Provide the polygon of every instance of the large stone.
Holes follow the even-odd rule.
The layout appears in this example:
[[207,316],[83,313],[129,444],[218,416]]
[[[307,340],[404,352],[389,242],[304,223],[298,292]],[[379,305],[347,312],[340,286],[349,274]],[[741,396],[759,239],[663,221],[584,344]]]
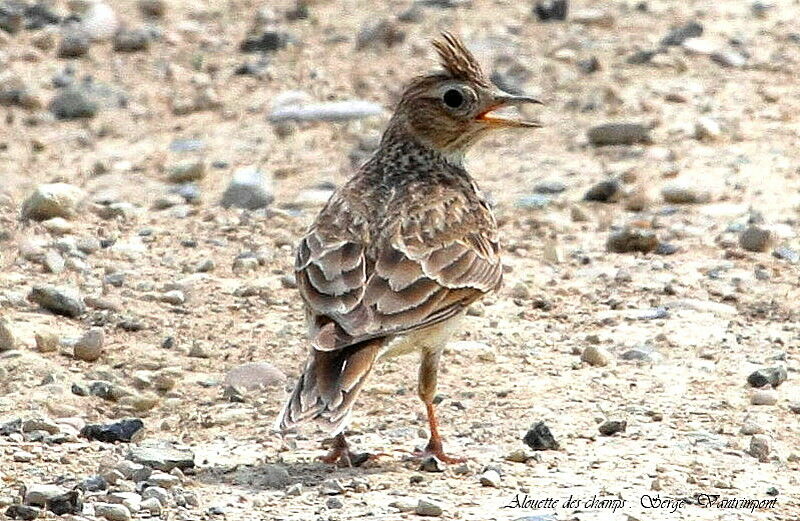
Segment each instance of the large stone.
[[121,504],[103,503],[94,503],[95,513],[96,516],[104,518],[109,521],[129,521],[132,517],[129,508]]
[[65,494],[68,490],[58,485],[46,484],[36,484],[26,487],[23,503],[27,505],[38,506],[45,507],[48,501],[55,497]]
[[524,443],[534,450],[559,450],[559,445],[547,426],[542,420],[532,425],[523,438]]
[[47,286],[34,286],[28,296],[28,300],[55,314],[61,315],[74,318],[83,314],[86,310],[83,298],[77,290],[65,287]]
[[49,109],[57,119],[66,120],[93,118],[98,112],[101,106],[88,90],[75,86],[70,86],[61,90],[52,100],[49,106]]
[[72,218],[77,214],[78,205],[85,197],[84,191],[77,187],[66,183],[40,184],[26,200],[22,206],[21,215],[23,219],[30,219],[42,221],[57,217]]
[[267,207],[274,199],[272,191],[272,177],[254,167],[245,167],[237,170],[222,197],[221,203],[223,207],[228,208],[233,207],[254,210]]

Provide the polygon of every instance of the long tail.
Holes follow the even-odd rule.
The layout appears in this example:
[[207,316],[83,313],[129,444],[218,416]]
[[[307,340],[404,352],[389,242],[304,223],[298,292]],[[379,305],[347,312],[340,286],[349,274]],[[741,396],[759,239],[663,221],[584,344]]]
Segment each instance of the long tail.
[[285,431],[302,422],[312,419],[325,421],[333,435],[340,433],[344,428],[356,398],[373,367],[384,341],[383,339],[374,339],[333,351],[312,350],[304,370],[278,418],[275,425],[278,430]]

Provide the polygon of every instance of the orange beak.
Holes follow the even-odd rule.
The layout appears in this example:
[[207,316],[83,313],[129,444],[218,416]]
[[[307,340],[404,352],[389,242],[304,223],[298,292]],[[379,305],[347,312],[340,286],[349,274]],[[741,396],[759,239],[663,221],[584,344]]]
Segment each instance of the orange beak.
[[499,93],[494,95],[492,101],[488,107],[478,115],[476,119],[490,126],[497,127],[538,128],[543,126],[540,122],[533,120],[526,120],[516,115],[507,116],[493,113],[496,111],[508,107],[514,107],[525,104],[537,104],[544,105],[541,101],[533,97],[512,95],[504,93]]

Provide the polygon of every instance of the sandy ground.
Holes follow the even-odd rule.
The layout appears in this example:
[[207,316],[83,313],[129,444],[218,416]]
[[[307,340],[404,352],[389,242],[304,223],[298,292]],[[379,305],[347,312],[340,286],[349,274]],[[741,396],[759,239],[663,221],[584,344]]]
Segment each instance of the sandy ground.
[[[573,2],[568,22],[539,23],[526,2],[476,0],[454,8],[420,7],[420,22],[397,22],[407,2],[312,1],[307,19],[286,20],[293,2],[273,2],[267,24],[292,35],[293,44],[268,55],[261,77],[233,75],[237,65],[260,58],[238,50],[261,5],[251,1],[194,4],[178,0],[155,22],[162,35],[145,52],[122,54],[100,41],[81,59],[61,59],[33,44],[41,31],[0,32],[0,70],[18,75],[44,108],[0,107],[0,233],[0,312],[18,337],[17,349],[0,354],[0,423],[41,415],[65,423],[103,423],[135,415],[146,424],[141,443],[164,439],[191,447],[197,466],[181,475],[180,489],[196,496],[198,505],[164,504],[163,519],[386,520],[421,518],[413,510],[420,498],[440,503],[444,520],[800,520],[799,265],[771,254],[777,247],[799,252],[800,43],[797,2],[777,0],[759,16],[750,2],[648,1],[643,11],[633,2]],[[433,66],[429,40],[444,28],[461,33],[489,70],[504,74],[548,103],[535,113],[547,126],[533,133],[508,133],[487,139],[468,156],[468,168],[496,203],[507,264],[505,288],[473,308],[446,356],[440,378],[440,417],[448,451],[469,457],[468,464],[426,473],[402,451],[425,445],[425,411],[416,396],[416,358],[396,359],[378,366],[357,405],[349,437],[359,449],[389,454],[365,468],[335,469],[316,461],[325,434],[312,427],[282,441],[271,427],[307,349],[300,301],[292,282],[293,245],[320,207],[320,183],[340,184],[353,172],[352,151],[378,136],[406,79]],[[124,460],[130,448],[69,436],[60,444],[25,436],[0,436],[0,500],[16,501],[20,485],[58,483],[67,488]],[[32,245],[56,252],[59,237],[39,223],[19,220],[21,205],[38,184],[68,182],[89,194],[66,237],[114,239],[115,245],[84,256],[85,268],[52,273],[23,255]],[[127,93],[126,108],[106,108],[87,121],[54,121],[45,107],[56,92],[50,79],[67,67]],[[363,98],[386,107],[381,116],[345,123],[270,124],[266,117],[280,93],[300,89],[319,101]],[[695,20],[704,25],[703,44],[727,51],[740,49],[749,54],[743,67],[723,67],[706,55],[677,45],[642,65],[626,61],[639,50],[654,49],[671,28]],[[225,210],[217,204],[234,171],[253,164],[273,177],[275,201],[267,211]],[[53,315],[25,300],[33,285],[64,284],[113,304],[111,311],[91,307],[77,320]],[[152,203],[168,193],[170,169],[183,159],[204,162],[200,202],[156,211]],[[247,362],[270,362],[287,376],[277,385],[244,393],[239,403],[222,394],[227,371]],[[678,249],[673,255],[607,252],[608,234],[631,222]],[[587,143],[586,129],[613,120],[650,126],[650,143],[596,148]],[[779,365],[788,369],[788,380],[771,392],[775,405],[753,405],[747,376],[757,369]],[[146,406],[73,394],[72,384],[103,379],[153,401]],[[385,18],[406,36],[390,49],[380,41],[356,50],[360,28]],[[93,326],[104,329],[103,356],[93,363],[74,359],[70,341]],[[777,500],[775,508],[720,508],[697,505],[696,494]],[[770,232],[774,242],[763,253],[744,250],[737,235],[751,219]],[[533,452],[521,442],[530,425],[544,420],[561,449]],[[622,196],[613,203],[583,202],[587,189],[610,178],[620,180]],[[175,102],[210,89],[218,105],[186,115],[174,114]],[[697,204],[668,204],[661,189],[677,183],[702,196]],[[565,188],[538,208],[524,202],[543,181],[559,181]],[[131,203],[130,212],[106,220],[91,209],[98,198]],[[135,1],[109,4],[128,27],[144,23]],[[63,340],[55,352],[38,352],[33,335],[50,331]],[[558,509],[501,508],[528,499],[555,498]],[[142,372],[172,375],[174,386],[160,390],[142,380]],[[687,498],[681,508],[645,508],[641,502],[654,498]],[[605,437],[597,428],[606,419],[627,421],[626,431]],[[753,435],[766,436],[771,450],[760,460],[750,454]],[[260,262],[251,270],[233,269],[241,252],[256,252]],[[591,497],[626,500],[616,511],[584,504]],[[607,357],[606,365],[591,365],[580,356],[591,345]],[[201,150],[178,152],[175,140],[200,140]],[[480,483],[487,468],[501,473],[495,487]],[[162,302],[165,291],[183,291],[185,303]],[[587,75],[578,65],[595,56],[601,69]],[[644,361],[623,358],[633,347],[649,353]],[[708,119],[718,124],[718,132],[696,134]],[[120,288],[106,282],[113,273],[125,274]],[[210,259],[214,269],[197,273],[197,263]],[[506,459],[524,449],[527,463]],[[100,493],[87,495],[87,505],[104,498]],[[563,507],[570,495],[581,503]],[[19,450],[33,457],[17,462]]]

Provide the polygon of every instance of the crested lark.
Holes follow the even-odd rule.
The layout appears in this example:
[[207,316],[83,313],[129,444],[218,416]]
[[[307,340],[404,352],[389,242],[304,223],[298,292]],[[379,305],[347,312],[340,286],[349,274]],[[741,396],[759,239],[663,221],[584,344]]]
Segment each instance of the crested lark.
[[420,456],[434,455],[444,462],[464,461],[444,454],[433,405],[439,361],[445,344],[467,306],[499,287],[502,277],[497,227],[489,207],[462,163],[466,151],[480,138],[495,129],[514,127],[538,128],[539,123],[501,116],[492,111],[512,104],[539,103],[535,98],[511,95],[493,88],[471,53],[455,36],[445,33],[434,44],[444,71],[415,78],[406,88],[375,155],[333,195],[298,245],[295,268],[299,289],[306,307],[311,345],[305,368],[276,423],[281,431],[310,418],[323,421],[335,436],[333,449],[323,460],[330,463],[359,464],[367,458],[350,451],[343,434],[353,405],[375,363],[386,357],[416,351],[421,355],[418,392],[427,409],[431,440]]

